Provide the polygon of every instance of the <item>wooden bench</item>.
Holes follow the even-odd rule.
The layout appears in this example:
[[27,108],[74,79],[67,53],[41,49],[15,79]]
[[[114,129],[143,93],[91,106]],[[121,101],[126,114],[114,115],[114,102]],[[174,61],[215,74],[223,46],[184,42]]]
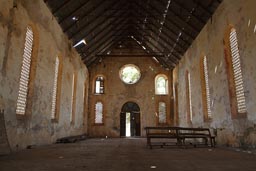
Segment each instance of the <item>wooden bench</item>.
[[[209,145],[208,142],[210,142],[210,146],[213,147],[215,147],[216,142],[215,141],[215,136],[211,135],[211,132],[209,128],[191,128],[183,127],[179,127],[179,137],[182,141],[182,145],[185,145],[185,140],[188,139],[201,139],[205,142],[203,144],[207,146]],[[194,144],[195,147],[198,144]]]
[[[208,146],[208,142],[210,142],[210,146],[213,147],[215,147],[215,136],[211,135],[210,129],[208,128],[196,128],[176,127],[164,127],[160,126],[162,127],[145,127],[147,140],[147,147],[148,145],[151,149],[152,147],[153,146],[160,146],[162,147],[170,144],[166,143],[167,142],[153,143],[152,143],[151,139],[163,139],[161,140],[168,139],[175,139],[176,141],[175,145],[181,146],[185,146],[186,144],[186,139],[201,139],[205,142],[203,144]],[[197,144],[192,144],[196,147]]]
[[163,147],[164,146],[171,145],[165,141],[164,142],[156,143],[152,143],[151,139],[172,139],[176,140],[175,143],[175,145],[181,145],[181,140],[178,135],[178,127],[145,127],[147,140],[147,146],[149,146],[151,150],[152,148],[152,146],[159,146]]

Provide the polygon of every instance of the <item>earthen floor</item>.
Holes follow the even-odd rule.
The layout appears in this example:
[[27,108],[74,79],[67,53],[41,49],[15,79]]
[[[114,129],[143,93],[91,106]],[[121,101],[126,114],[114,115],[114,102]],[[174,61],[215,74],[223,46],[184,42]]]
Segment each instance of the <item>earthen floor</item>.
[[146,147],[146,140],[142,138],[121,139],[117,138],[115,139],[89,139],[80,142],[68,144],[56,144],[32,148],[8,155],[4,156],[0,156],[0,171],[77,171],[128,171],[150,171],[154,170],[165,171],[256,171],[256,155],[252,153],[238,151],[222,148],[195,148],[191,147],[187,148],[153,148],[152,150]]

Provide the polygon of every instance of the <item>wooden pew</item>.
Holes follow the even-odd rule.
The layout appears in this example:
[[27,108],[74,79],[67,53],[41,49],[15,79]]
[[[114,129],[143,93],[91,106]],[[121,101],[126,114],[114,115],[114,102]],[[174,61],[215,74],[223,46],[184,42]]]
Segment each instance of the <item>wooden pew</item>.
[[152,148],[152,146],[160,146],[162,147],[170,144],[167,143],[165,142],[156,143],[152,143],[151,139],[172,139],[176,140],[175,146],[176,145],[181,145],[181,140],[178,135],[178,127],[166,127],[160,126],[162,127],[145,127],[147,139],[147,146],[149,146],[151,150]]
[[[208,128],[191,128],[183,127],[179,127],[179,137],[182,141],[182,145],[185,145],[185,140],[188,139],[202,139],[204,141],[204,145],[208,146],[208,142],[210,142],[210,146],[213,147],[215,147],[216,142],[215,141],[215,136],[212,135],[210,129]],[[198,144],[194,144],[195,147]]]
[[[215,141],[215,136],[211,135],[210,129],[208,128],[197,128],[177,127],[166,127],[160,126],[162,127],[145,127],[147,140],[147,146],[149,146],[152,150],[152,146],[161,146],[161,147],[169,145],[169,144],[164,141],[164,139],[172,139],[176,140],[176,141],[175,145],[180,146],[185,146],[186,144],[186,139],[201,139],[204,141],[204,145],[208,146],[208,142],[210,142],[210,147],[215,147],[216,142]],[[163,140],[159,143],[152,143],[151,139],[161,139]],[[193,145],[196,147],[197,143]]]

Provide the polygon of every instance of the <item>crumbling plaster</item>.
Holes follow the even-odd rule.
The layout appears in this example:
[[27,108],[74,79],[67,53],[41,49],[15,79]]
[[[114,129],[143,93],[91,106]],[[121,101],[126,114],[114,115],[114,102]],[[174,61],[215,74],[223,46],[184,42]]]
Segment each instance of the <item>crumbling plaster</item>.
[[[84,99],[87,101],[87,97],[83,96],[84,87],[85,83],[88,84],[89,78],[87,69],[77,52],[73,49],[71,44],[46,5],[43,1],[36,1],[32,3],[28,1],[19,0],[15,1],[7,1],[1,0],[0,26],[0,80],[1,84],[0,99],[0,107],[5,110],[5,121],[8,137],[12,150],[18,150],[24,148],[29,145],[35,145],[53,143],[56,139],[61,137],[86,133],[88,128],[83,125],[87,125],[87,109],[84,105]],[[33,84],[34,91],[31,100],[31,117],[18,118],[16,114],[16,105],[22,60],[26,29],[28,25],[32,25],[35,29],[35,38],[38,42],[37,61],[35,69],[35,77]],[[54,75],[55,59],[57,55],[62,56],[63,66],[61,89],[60,108],[60,115],[58,122],[51,122],[51,106]],[[75,123],[70,125],[72,80],[72,74],[75,69],[78,77],[77,81],[76,106]]]
[[[185,127],[187,124],[186,107],[185,71],[188,70],[191,75],[191,83],[193,118],[192,122],[194,127],[208,126],[217,129],[217,139],[218,143],[230,146],[246,146],[255,147],[256,143],[256,99],[256,84],[255,59],[256,49],[255,47],[256,33],[255,29],[256,25],[256,13],[255,9],[256,3],[254,0],[242,1],[244,0],[224,0],[220,5],[212,17],[208,22],[191,46],[184,55],[178,66],[175,69],[173,73],[175,78],[177,79],[173,81],[178,83],[178,92],[179,104],[178,109],[180,125]],[[238,43],[241,59],[241,63],[247,107],[247,118],[233,119],[231,117],[229,94],[224,49],[224,45],[223,41],[226,29],[229,25],[233,25],[237,31]],[[211,109],[213,118],[211,122],[204,122],[203,117],[203,112],[202,97],[200,81],[200,58],[202,55],[206,55],[208,59],[208,64],[209,80],[211,104]]]

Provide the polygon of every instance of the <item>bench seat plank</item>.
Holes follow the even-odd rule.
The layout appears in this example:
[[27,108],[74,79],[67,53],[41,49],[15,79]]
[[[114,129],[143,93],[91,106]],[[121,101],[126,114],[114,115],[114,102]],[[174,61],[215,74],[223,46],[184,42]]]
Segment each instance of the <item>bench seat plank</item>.
[[[204,140],[204,144],[208,146],[208,142],[210,142],[210,146],[213,147],[215,147],[215,136],[212,136],[209,128],[197,128],[177,127],[145,127],[147,139],[147,144],[151,149],[154,144],[151,141],[152,138],[157,139],[157,138],[162,139],[166,138],[171,139],[176,139],[176,144],[180,146],[181,145],[185,146],[185,140],[188,139],[199,139],[199,138]],[[167,144],[163,142],[161,146],[161,147]]]

